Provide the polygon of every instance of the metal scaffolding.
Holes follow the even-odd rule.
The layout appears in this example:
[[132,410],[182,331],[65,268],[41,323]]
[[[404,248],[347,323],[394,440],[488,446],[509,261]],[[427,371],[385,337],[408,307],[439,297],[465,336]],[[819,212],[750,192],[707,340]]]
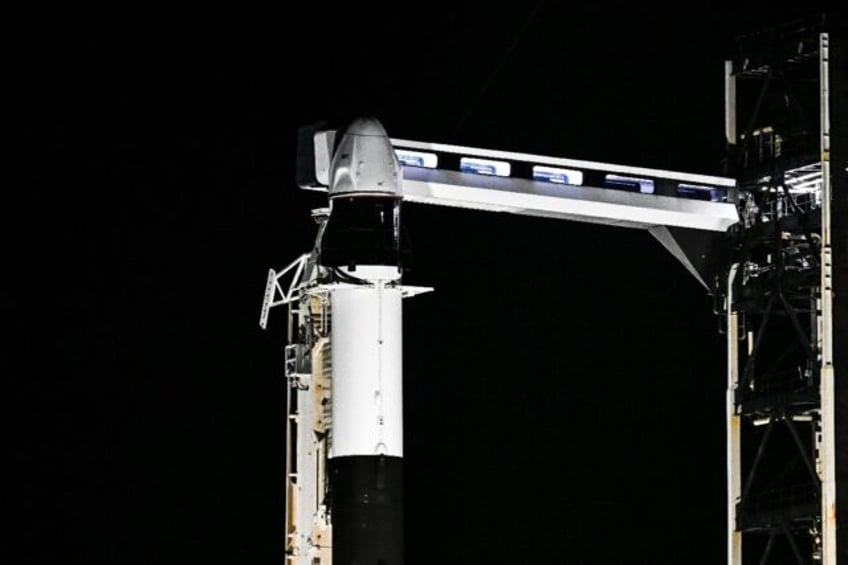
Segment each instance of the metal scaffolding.
[[793,23],[737,39],[735,56],[726,63],[726,133],[728,148],[728,174],[738,178],[735,200],[742,220],[731,230],[732,254],[724,275],[719,277],[717,295],[723,297],[728,353],[727,437],[728,564],[768,563],[778,555],[802,563],[837,565],[835,388],[831,216],[830,109],[833,102],[830,91],[829,33],[823,17]]

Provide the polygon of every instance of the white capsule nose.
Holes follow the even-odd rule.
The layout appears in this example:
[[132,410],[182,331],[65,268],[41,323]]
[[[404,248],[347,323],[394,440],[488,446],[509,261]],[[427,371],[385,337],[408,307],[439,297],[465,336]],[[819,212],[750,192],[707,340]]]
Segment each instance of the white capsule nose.
[[382,124],[377,119],[370,117],[359,117],[349,124],[344,133],[346,135],[388,137],[387,133]]
[[330,168],[330,179],[329,194],[330,198],[342,195],[401,196],[401,170],[390,140],[382,124],[374,118],[358,118],[349,125],[343,134],[335,150]]

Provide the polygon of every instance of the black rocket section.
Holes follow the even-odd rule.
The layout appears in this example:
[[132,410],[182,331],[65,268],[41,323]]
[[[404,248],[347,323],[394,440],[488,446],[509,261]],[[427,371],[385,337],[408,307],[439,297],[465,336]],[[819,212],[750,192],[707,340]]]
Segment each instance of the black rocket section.
[[330,460],[333,533],[333,562],[337,565],[401,565],[403,561],[403,480],[402,459],[398,457],[378,456],[344,456]]
[[400,198],[389,196],[357,195],[334,197],[331,203],[331,214],[321,238],[320,253],[320,263],[325,266],[336,267],[354,267],[358,265],[399,265],[401,261],[400,224]]

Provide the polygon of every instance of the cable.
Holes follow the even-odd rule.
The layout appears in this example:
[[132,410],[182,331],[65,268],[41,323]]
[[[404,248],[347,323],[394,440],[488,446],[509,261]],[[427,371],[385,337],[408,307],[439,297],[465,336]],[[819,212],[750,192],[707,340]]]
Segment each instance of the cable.
[[524,34],[529,27],[530,23],[533,21],[543,5],[545,0],[540,0],[529,14],[516,34],[512,41],[507,47],[500,59],[491,72],[478,93],[459,120],[451,135],[456,136],[487,91]]

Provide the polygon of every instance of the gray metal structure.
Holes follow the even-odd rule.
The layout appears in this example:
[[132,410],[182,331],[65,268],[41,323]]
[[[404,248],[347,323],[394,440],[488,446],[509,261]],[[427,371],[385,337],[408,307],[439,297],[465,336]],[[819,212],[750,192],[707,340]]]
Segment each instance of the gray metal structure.
[[[833,238],[835,225],[845,223],[846,159],[844,150],[833,152],[832,141],[846,132],[831,125],[833,112],[845,114],[845,71],[830,56],[835,53],[844,66],[845,42],[830,32],[824,17],[795,22],[738,39],[734,58],[726,63],[726,129],[729,173],[738,179],[736,200],[741,222],[730,230],[731,252],[717,295],[724,298],[728,354],[727,430],[728,564],[789,562],[834,564],[845,563],[847,547],[841,542],[837,487],[839,470],[838,456],[847,446],[837,436],[837,392],[846,390],[836,382],[845,377],[845,342],[838,353],[836,328],[848,314],[834,289],[840,267],[844,274],[844,239]],[[841,266],[834,263],[835,248],[842,252]]]

